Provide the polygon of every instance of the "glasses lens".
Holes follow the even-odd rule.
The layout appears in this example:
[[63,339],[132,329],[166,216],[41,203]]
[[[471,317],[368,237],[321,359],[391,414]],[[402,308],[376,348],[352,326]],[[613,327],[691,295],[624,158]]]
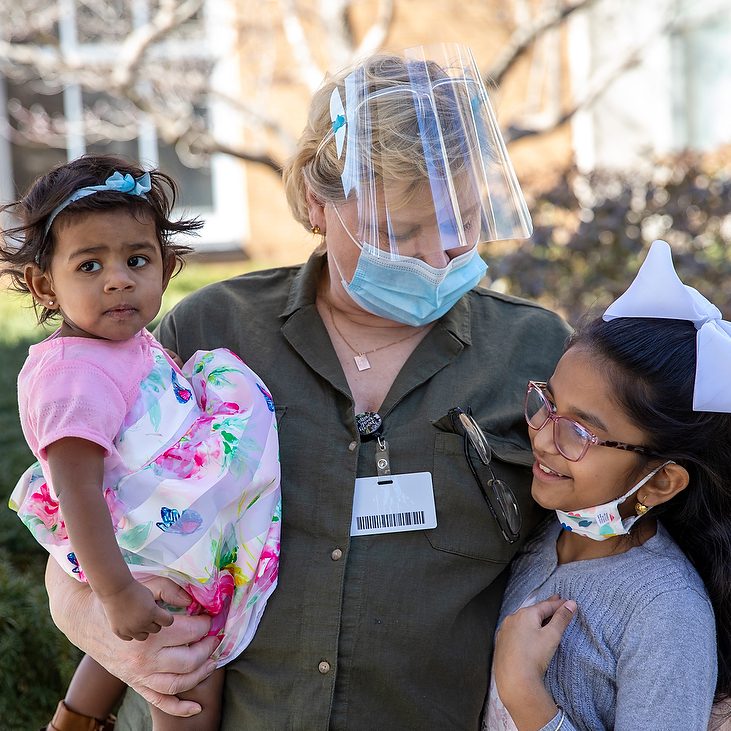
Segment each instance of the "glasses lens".
[[537,430],[542,428],[549,417],[550,409],[549,403],[539,388],[531,383],[528,388],[525,404],[525,417],[527,422],[532,428]]
[[502,481],[498,479],[492,479],[488,482],[492,488],[494,494],[500,508],[500,512],[505,520],[508,534],[516,538],[520,531],[522,522],[519,508],[512,490]]
[[586,448],[590,441],[590,438],[586,431],[577,423],[569,419],[563,417],[559,417],[555,425],[556,446],[563,456],[572,461],[578,461],[582,456]]

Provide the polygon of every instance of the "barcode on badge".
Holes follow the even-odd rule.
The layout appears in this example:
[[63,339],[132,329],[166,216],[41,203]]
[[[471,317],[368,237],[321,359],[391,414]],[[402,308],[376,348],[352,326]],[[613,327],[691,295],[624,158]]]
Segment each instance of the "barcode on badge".
[[409,526],[416,526],[425,524],[425,518],[424,511],[413,511],[407,512],[376,515],[360,516],[355,517],[358,530],[368,530]]

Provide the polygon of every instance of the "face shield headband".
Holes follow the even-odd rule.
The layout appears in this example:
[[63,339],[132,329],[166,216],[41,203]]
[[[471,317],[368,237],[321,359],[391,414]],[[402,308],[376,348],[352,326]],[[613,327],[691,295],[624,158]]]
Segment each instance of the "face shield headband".
[[427,53],[426,49],[411,49],[402,56],[388,56],[359,67],[332,91],[330,102],[331,128],[319,146],[317,155],[326,154],[339,166],[343,200],[357,213],[344,223],[355,240],[370,243],[381,256],[417,256],[423,258],[432,252],[471,248],[479,242],[530,236],[532,228],[527,208],[508,157],[486,91],[470,51],[455,45],[442,45]]

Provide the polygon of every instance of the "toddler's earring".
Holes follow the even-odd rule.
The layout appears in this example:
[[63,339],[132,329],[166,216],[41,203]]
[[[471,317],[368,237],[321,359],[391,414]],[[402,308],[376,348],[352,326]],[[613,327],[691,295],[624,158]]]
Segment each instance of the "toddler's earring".
[[648,506],[643,503],[641,498],[639,498],[635,505],[635,512],[638,517],[645,515],[650,508],[650,506]]
[[319,235],[322,233],[320,227],[317,225],[313,225],[311,228],[311,233],[315,235]]

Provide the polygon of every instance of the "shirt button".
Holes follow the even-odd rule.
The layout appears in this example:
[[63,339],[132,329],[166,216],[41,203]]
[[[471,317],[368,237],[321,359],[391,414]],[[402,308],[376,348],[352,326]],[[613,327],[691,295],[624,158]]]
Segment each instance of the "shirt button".
[[342,558],[343,554],[342,550],[338,548],[337,548],[332,551],[331,555],[331,559],[334,561],[338,561]]
[[318,670],[322,675],[326,674],[330,671],[331,667],[330,663],[326,661],[321,661],[318,666]]
[[352,441],[348,446],[349,451],[354,451],[357,447],[357,443],[356,441]]

